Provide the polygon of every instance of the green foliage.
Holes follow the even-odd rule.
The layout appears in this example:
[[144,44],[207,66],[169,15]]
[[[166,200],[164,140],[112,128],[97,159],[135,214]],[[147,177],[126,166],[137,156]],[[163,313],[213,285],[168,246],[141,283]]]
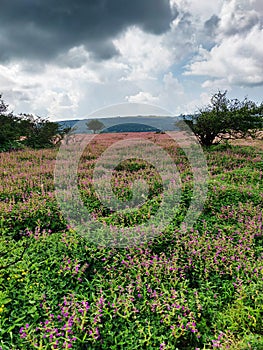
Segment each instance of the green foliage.
[[246,98],[242,101],[235,99],[228,99],[226,95],[227,91],[223,92],[219,92],[213,95],[211,99],[211,104],[201,110],[197,114],[183,118],[184,120],[189,126],[199,139],[202,145],[206,146],[210,146],[215,142],[219,143],[223,140],[242,138],[249,137],[256,138],[257,132],[263,128],[263,103],[258,106],[255,102],[251,101]]
[[7,145],[9,141],[10,142],[15,141],[19,135],[18,121],[16,117],[15,117],[11,114],[4,114],[0,115],[0,126],[1,124],[0,133],[0,145]]
[[95,133],[101,130],[105,127],[103,123],[100,121],[96,119],[92,120],[91,120],[86,123],[86,125],[88,129],[93,131]]
[[26,114],[21,114],[17,116],[12,113],[8,113],[8,107],[2,99],[2,95],[0,93],[0,126],[1,124],[0,133],[0,152],[20,149],[26,146],[37,149],[50,147],[54,147],[54,142],[57,137],[59,141],[68,130],[68,128],[62,128],[58,123],[49,121],[38,116],[36,117]]
[[[4,169],[0,175],[0,269],[0,346],[3,350],[28,349],[52,350],[57,349],[151,349],[155,350],[196,349],[211,349],[215,348],[237,350],[262,349],[263,340],[262,329],[263,325],[262,212],[263,203],[262,150],[251,147],[232,147],[213,146],[205,151],[210,174],[208,198],[201,216],[192,230],[182,232],[178,230],[178,223],[184,215],[192,196],[192,178],[186,159],[168,144],[178,166],[183,187],[181,203],[169,226],[145,244],[120,249],[95,245],[66,225],[57,205],[54,194],[53,173],[56,156],[56,149],[28,150],[0,154],[0,159]],[[132,159],[123,162],[114,170],[113,187],[120,197],[126,198],[127,181],[146,171],[150,190],[145,206],[140,208],[134,220],[147,219],[148,211],[154,203],[158,207],[163,184],[148,163]],[[104,212],[100,202],[95,196],[91,180],[93,166],[102,150],[98,143],[96,148],[93,144],[79,163],[79,188],[87,206],[103,220],[111,224],[118,220],[117,213]]]
[[1,144],[0,145],[0,152],[14,151],[23,149],[24,147],[22,143],[18,141],[14,140],[12,141],[10,140],[5,142]]
[[43,118],[37,116],[37,117],[30,115],[22,114],[24,115],[20,115],[20,120],[21,128],[23,131],[23,135],[27,138],[22,142],[27,146],[37,149],[50,147],[54,146],[54,139],[56,135],[60,135],[64,133],[60,128],[59,124],[55,122],[52,122]]

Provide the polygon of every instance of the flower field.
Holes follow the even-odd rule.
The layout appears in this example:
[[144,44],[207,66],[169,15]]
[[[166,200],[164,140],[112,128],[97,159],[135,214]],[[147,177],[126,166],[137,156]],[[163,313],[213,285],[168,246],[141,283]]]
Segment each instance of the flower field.
[[[0,188],[0,350],[21,349],[128,349],[172,349],[228,349],[232,350],[263,349],[263,239],[262,235],[263,181],[263,151],[261,141],[250,145],[214,146],[204,151],[209,171],[208,194],[201,214],[193,227],[185,232],[179,229],[193,195],[193,178],[187,157],[165,134],[145,133],[144,137],[158,144],[169,153],[176,164],[180,175],[181,185],[180,202],[165,230],[136,245],[118,248],[94,243],[71,227],[59,208],[55,194],[54,177],[57,150],[25,150],[0,154],[1,177]],[[154,167],[141,160],[132,159],[122,163],[115,169],[112,185],[115,193],[121,200],[130,200],[132,196],[131,182],[140,177],[148,183],[147,201],[135,212],[121,215],[102,205],[93,188],[92,175],[96,160],[116,139],[125,139],[126,135],[101,134],[96,137],[82,155],[78,169],[78,187],[83,201],[91,214],[107,227],[115,227],[115,231],[145,222],[153,217],[161,204],[163,184]]]

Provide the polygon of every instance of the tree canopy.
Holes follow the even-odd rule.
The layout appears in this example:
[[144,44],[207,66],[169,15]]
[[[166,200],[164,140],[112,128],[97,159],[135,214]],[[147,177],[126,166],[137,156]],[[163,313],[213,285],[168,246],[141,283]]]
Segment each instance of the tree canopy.
[[190,116],[184,117],[184,120],[192,130],[198,138],[201,144],[208,147],[214,143],[219,143],[223,140],[245,138],[249,136],[253,138],[257,137],[257,132],[263,128],[263,102],[259,105],[252,101],[245,98],[241,102],[237,99],[231,99],[227,98],[227,91],[222,92],[220,91],[212,96],[210,104],[204,108],[200,109],[198,113]]
[[59,124],[40,117],[29,114],[14,115],[12,112],[8,112],[8,105],[3,101],[1,93],[0,96],[0,150],[8,150],[21,147],[23,145],[35,148],[42,148],[54,146],[54,139],[58,134],[60,139],[67,132],[67,128],[62,128]]
[[93,133],[95,133],[103,129],[105,126],[102,122],[97,119],[95,119],[88,121],[86,124],[86,125],[88,129],[93,131]]

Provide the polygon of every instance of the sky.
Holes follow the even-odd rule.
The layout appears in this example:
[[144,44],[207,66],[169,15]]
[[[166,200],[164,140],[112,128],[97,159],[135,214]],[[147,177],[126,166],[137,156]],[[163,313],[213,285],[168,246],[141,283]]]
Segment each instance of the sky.
[[11,110],[15,113],[32,113],[51,120],[82,119],[102,108],[121,103],[144,103],[160,107],[175,115],[193,113],[208,104],[212,95],[219,90],[228,90],[228,97],[242,99],[246,96],[259,104],[263,99],[263,0],[73,0],[1,0],[0,24],[0,94]]

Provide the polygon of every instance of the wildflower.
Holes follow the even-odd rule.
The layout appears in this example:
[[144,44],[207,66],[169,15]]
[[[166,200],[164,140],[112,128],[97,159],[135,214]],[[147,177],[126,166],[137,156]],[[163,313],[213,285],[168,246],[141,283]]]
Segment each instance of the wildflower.
[[166,346],[165,342],[162,342],[160,345],[160,350],[164,350],[165,348],[165,344]]

